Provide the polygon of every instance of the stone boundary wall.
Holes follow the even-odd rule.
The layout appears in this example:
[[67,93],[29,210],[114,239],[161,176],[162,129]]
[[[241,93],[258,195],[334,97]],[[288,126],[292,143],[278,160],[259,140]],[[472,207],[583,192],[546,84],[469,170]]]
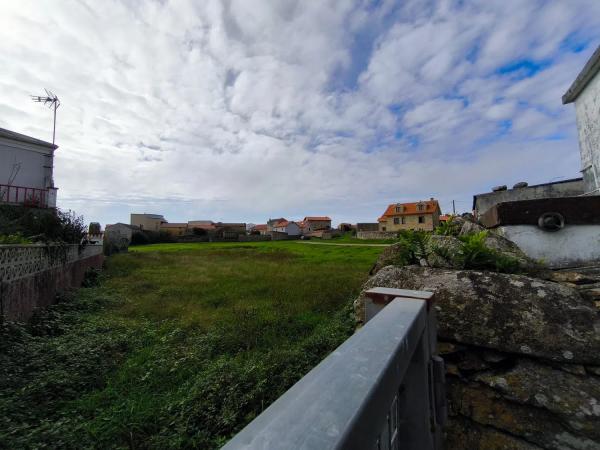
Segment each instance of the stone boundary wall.
[[5,320],[18,321],[24,321],[30,318],[35,308],[48,306],[54,302],[56,294],[81,285],[86,271],[90,268],[101,268],[104,258],[102,245],[89,245],[82,248],[77,245],[52,245],[34,244],[32,245],[0,245],[0,317]]
[[397,237],[397,233],[393,232],[371,231],[358,231],[356,237],[359,239],[393,239]]
[[239,242],[252,242],[267,241],[271,241],[272,239],[270,235],[240,235],[239,238]]

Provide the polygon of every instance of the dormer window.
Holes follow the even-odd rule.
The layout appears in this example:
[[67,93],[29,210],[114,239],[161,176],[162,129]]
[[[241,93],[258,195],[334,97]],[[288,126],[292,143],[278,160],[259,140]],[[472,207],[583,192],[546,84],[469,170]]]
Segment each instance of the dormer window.
[[395,210],[396,213],[401,213],[402,211],[402,205],[396,205]]
[[423,211],[425,209],[425,205],[423,203],[419,203],[417,206],[417,207],[419,211]]

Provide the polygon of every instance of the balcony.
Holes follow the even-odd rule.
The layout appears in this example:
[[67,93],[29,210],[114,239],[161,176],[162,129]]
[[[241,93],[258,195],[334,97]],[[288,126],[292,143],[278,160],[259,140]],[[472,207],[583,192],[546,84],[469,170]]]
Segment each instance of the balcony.
[[0,204],[8,204],[42,208],[54,208],[56,205],[56,188],[47,188],[45,189],[21,186],[0,184]]

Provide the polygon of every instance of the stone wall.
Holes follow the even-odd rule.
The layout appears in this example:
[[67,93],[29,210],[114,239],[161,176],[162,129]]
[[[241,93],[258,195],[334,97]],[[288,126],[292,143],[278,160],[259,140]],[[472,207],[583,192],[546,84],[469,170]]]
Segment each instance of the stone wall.
[[56,294],[74,287],[80,287],[86,271],[90,268],[101,268],[104,259],[101,245],[91,245],[80,249],[78,245],[35,245],[0,245],[0,316],[5,320],[23,321],[29,319],[35,308],[48,306],[54,302]]
[[[600,298],[592,292],[600,282],[600,268],[579,273],[561,271],[548,274],[548,279],[531,278],[527,276],[463,270],[451,270],[412,266],[402,267],[386,266],[365,284],[364,290],[377,286],[434,291],[439,325],[439,350],[447,364],[447,392],[450,416],[446,431],[445,449],[487,450],[492,449],[557,449],[587,450],[600,449]],[[364,293],[355,302],[359,320],[363,315]],[[589,289],[581,289],[586,282]]]
[[359,239],[393,239],[397,237],[397,233],[393,232],[371,231],[360,231],[355,235]]

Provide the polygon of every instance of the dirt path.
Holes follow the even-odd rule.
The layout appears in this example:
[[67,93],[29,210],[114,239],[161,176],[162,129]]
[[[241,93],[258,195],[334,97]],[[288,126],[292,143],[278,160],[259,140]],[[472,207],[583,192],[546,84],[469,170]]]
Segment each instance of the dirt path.
[[295,241],[295,242],[303,244],[320,245],[341,246],[349,246],[370,247],[386,247],[391,245],[393,244],[371,244],[349,243],[331,243],[321,242],[307,241],[297,240],[299,241]]

